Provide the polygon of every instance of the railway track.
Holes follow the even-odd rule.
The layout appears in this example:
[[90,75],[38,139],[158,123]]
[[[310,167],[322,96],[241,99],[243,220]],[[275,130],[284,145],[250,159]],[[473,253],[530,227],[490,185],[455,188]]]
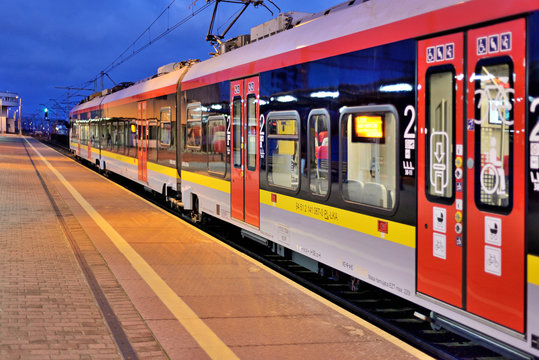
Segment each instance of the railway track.
[[[221,220],[207,216],[196,222],[187,214],[172,209],[165,204],[162,197],[123,177],[110,173],[105,175],[110,179],[169,212],[191,223],[209,234],[257,260],[329,300],[379,327],[428,354],[438,359],[454,360],[459,359],[470,360],[474,359],[487,360],[496,360],[510,358],[526,358],[513,353],[500,354],[478,343],[446,330],[432,326],[428,319],[431,314],[428,310],[367,283],[353,280],[348,275],[329,269],[316,273],[297,264],[288,257],[275,253],[272,248],[244,237],[239,229]],[[47,143],[68,157],[74,158],[68,149],[51,143]],[[96,172],[100,172],[95,166],[91,166]]]

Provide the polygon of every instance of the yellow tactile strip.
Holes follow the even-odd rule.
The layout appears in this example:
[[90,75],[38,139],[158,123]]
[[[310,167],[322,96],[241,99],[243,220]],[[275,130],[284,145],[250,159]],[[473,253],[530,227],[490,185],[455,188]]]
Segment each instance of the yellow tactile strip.
[[238,357],[219,338],[190,308],[167,284],[153,269],[128,243],[81,195],[63,176],[60,172],[53,167],[29,141],[28,143],[47,167],[48,167],[95,222],[109,237],[122,254],[126,257],[133,267],[181,323],[207,354],[214,359],[235,359]]
[[[245,315],[245,310],[240,313],[239,308],[232,306],[234,313],[225,317],[223,311],[232,311],[228,307],[230,299],[237,299],[238,292],[242,294],[250,289],[241,290],[229,287],[234,285],[221,285],[213,283],[200,283],[201,277],[198,282],[190,283],[181,278],[175,277],[181,274],[190,276],[181,270],[193,271],[195,266],[202,270],[201,263],[195,263],[194,258],[182,258],[182,261],[186,261],[190,264],[175,265],[174,277],[164,279],[168,284],[172,280],[175,287],[174,291],[182,297],[187,299],[190,305],[195,306],[197,310],[195,315],[202,315],[206,324],[210,325],[212,329],[227,339],[227,344],[233,347],[235,352],[242,357],[253,351],[258,354],[275,355],[277,350],[290,349],[300,350],[303,354],[315,354],[319,357],[323,354],[327,354],[334,350],[335,357],[339,354],[351,355],[350,349],[346,350],[350,345],[355,350],[354,354],[358,355],[361,353],[366,356],[381,358],[390,354],[397,354],[401,357],[425,357],[422,353],[410,347],[406,349],[401,346],[408,346],[397,341],[380,347],[382,339],[375,340],[375,335],[367,335],[374,330],[369,329],[361,330],[360,326],[352,326],[362,322],[362,320],[350,314],[345,317],[350,320],[344,320],[339,312],[323,310],[325,305],[329,310],[330,306],[308,294],[310,299],[305,298],[292,306],[296,309],[289,310],[291,297],[298,300],[304,296],[287,285],[283,286],[279,277],[263,275],[264,271],[259,274],[266,280],[265,287],[269,286],[269,290],[285,291],[282,304],[279,306],[275,301],[280,302],[277,293],[272,294],[271,300],[264,298],[260,301],[255,301],[252,306],[259,306],[267,301],[271,301],[273,311],[278,309],[280,315],[260,312],[260,322],[273,326],[280,325],[272,328],[258,328],[259,331],[263,329],[263,333],[258,333],[252,326],[252,322],[257,320],[250,315]],[[90,174],[86,175],[80,174],[72,177],[80,185],[83,178],[92,181],[91,189],[87,188],[90,184],[85,179],[86,188],[78,188],[91,199],[92,203],[103,211],[101,215],[113,222],[119,236],[125,236],[130,240],[129,247],[147,260],[153,257],[153,265],[158,276],[167,276],[163,266],[173,266],[168,262],[160,264],[154,261],[160,257],[166,257],[168,261],[172,261],[176,256],[186,252],[199,255],[202,248],[207,249],[207,253],[212,254],[211,260],[217,260],[217,253],[228,265],[242,263],[240,268],[245,269],[246,265],[253,274],[263,268],[258,263],[247,258],[244,260],[251,261],[251,266],[243,260],[237,259],[236,254],[218,251],[216,247],[223,246],[219,242],[203,233],[193,231],[186,225],[174,225],[175,228],[181,228],[181,236],[196,239],[197,243],[186,240],[181,241],[164,238],[159,238],[159,234],[152,232],[146,232],[144,236],[150,236],[151,239],[143,239],[133,234],[133,230],[126,230],[128,225],[133,222],[143,224],[150,225],[160,217],[167,213],[160,209],[151,211],[145,210],[144,215],[152,217],[144,222],[139,211],[145,206],[137,205],[135,199],[127,200],[127,195],[112,195],[112,189],[103,185],[103,179],[98,181],[90,180],[89,176],[93,178]],[[116,216],[119,212],[110,213],[112,202],[103,200],[93,194],[97,188],[109,196],[125,198],[123,204],[130,207],[122,210],[122,216]],[[219,267],[203,267],[204,274],[197,274],[205,279],[211,281],[216,271],[221,272],[228,269],[216,263],[211,263]],[[337,334],[340,338],[328,338],[322,334],[316,333],[306,333],[301,337],[302,332],[323,328],[331,331],[334,337]],[[201,286],[210,286],[210,292],[223,292],[222,296],[210,298],[202,297],[209,291],[201,291]],[[262,340],[262,336],[275,336],[276,341],[285,341],[285,343]],[[297,311],[306,306],[306,312],[298,318]],[[245,284],[251,285],[259,284],[255,278]],[[178,219],[170,215],[171,223],[178,224]],[[183,250],[175,254],[168,253],[174,248]],[[225,295],[232,289],[237,297]],[[104,233],[109,233],[110,229],[105,226]],[[282,334],[290,334],[291,338],[285,338]],[[235,338],[241,333],[242,340],[238,342],[239,338]],[[402,349],[399,353],[394,350],[398,347]],[[348,332],[350,334],[338,334],[342,331]],[[255,294],[265,294],[264,292],[256,291]],[[324,322],[330,326],[321,325],[320,321]],[[388,335],[387,340],[396,340]],[[378,330],[377,335],[386,334]],[[217,357],[221,358],[223,354],[217,353]],[[239,327],[233,330],[228,326]],[[157,241],[165,241],[165,243],[154,243]],[[201,302],[210,302],[202,306]],[[297,331],[291,331],[291,327],[297,329]],[[165,222],[165,219],[160,219],[159,222]],[[228,273],[222,276],[229,278]],[[246,302],[246,307],[252,304]],[[283,328],[284,323],[289,328]],[[253,309],[246,309],[248,313]],[[142,245],[147,242],[147,247]],[[197,252],[197,247],[202,247]],[[300,342],[291,342],[287,339],[294,341]],[[194,298],[198,303],[193,302]],[[140,210],[135,211],[135,207]]]

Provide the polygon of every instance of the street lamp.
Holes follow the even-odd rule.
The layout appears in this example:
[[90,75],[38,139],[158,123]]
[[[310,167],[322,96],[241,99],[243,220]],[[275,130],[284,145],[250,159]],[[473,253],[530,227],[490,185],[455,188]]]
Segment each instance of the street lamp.
[[19,135],[22,135],[22,115],[21,111],[22,103],[22,99],[21,97],[17,97],[19,98]]

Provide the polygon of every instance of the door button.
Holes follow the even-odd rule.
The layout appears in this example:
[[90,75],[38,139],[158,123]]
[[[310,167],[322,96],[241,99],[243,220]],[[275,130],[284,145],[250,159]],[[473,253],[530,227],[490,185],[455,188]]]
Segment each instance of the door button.
[[468,158],[467,161],[467,165],[468,169],[473,169],[474,165],[474,161],[473,158]]

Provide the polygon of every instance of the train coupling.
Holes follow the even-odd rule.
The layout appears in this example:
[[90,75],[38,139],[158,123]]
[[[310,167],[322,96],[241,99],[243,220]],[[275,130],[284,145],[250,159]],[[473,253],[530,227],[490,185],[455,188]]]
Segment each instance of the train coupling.
[[173,198],[169,198],[170,206],[173,208],[178,209],[182,209],[184,207],[184,203],[183,202]]

